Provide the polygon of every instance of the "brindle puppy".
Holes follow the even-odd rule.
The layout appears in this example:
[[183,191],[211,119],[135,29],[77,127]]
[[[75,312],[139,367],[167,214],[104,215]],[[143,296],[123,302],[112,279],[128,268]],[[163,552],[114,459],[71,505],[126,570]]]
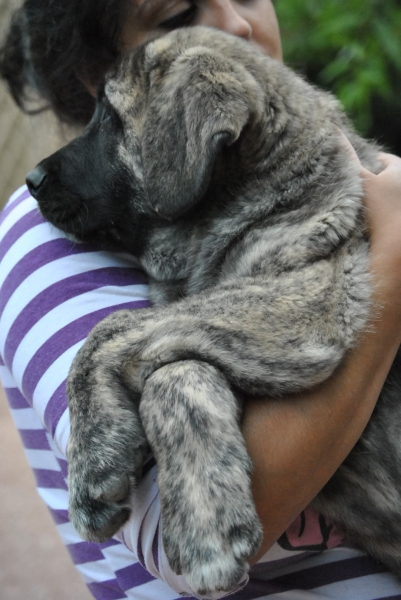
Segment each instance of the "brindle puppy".
[[[261,540],[261,529],[252,499],[249,476],[252,468],[240,430],[241,403],[246,396],[276,396],[310,388],[330,376],[365,325],[369,314],[370,285],[360,176],[336,129],[343,129],[366,167],[378,172],[377,148],[356,136],[334,98],[312,87],[283,66],[234,36],[203,28],[177,31],[130,52],[107,77],[98,97],[96,115],[81,136],[42,163],[28,177],[28,184],[46,218],[63,230],[135,254],[150,277],[154,309],[117,312],[96,326],[74,361],[68,383],[71,420],[69,451],[70,517],[84,539],[101,541],[111,536],[129,518],[129,492],[138,482],[148,442],[157,460],[165,549],[173,570],[184,575],[197,594],[230,589],[237,584]],[[359,443],[317,499],[314,505],[343,528],[348,538],[400,574],[401,544],[401,408],[398,368],[394,366],[370,424]]]

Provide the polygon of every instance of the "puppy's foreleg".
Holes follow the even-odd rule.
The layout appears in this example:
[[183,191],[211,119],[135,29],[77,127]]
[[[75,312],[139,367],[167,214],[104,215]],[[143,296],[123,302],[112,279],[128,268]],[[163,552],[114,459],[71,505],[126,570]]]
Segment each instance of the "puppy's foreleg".
[[240,407],[225,378],[217,369],[206,363],[188,360],[164,366],[150,376],[145,385],[140,405],[140,415],[148,439],[158,463],[158,480],[161,502],[164,547],[173,570],[184,575],[193,590],[201,595],[220,590],[231,590],[239,583],[247,568],[247,560],[256,553],[261,541],[261,528],[254,506],[250,484],[251,465],[239,426]]
[[130,515],[129,494],[141,478],[143,458],[148,448],[137,407],[139,396],[134,389],[128,389],[116,372],[120,366],[113,363],[113,352],[102,352],[104,346],[116,349],[119,345],[118,337],[128,329],[134,328],[140,333],[142,320],[146,312],[137,315],[137,311],[122,311],[111,316],[94,329],[74,360],[69,376],[67,388],[71,423],[71,431],[67,449],[69,464],[69,517],[78,532],[85,540],[100,542],[107,540],[120,528]]

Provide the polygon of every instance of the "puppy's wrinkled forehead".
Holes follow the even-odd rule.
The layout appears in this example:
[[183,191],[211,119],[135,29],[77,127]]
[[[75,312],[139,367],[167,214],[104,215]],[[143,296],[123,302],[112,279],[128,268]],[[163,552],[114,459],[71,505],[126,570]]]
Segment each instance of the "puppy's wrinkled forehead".
[[144,107],[151,86],[157,88],[158,84],[162,84],[167,74],[171,80],[174,75],[172,66],[175,62],[182,67],[186,60],[195,54],[227,52],[229,48],[234,49],[237,42],[233,36],[205,27],[197,27],[186,30],[182,29],[174,31],[165,36],[158,38],[128,52],[106,78],[104,91],[107,99],[123,120],[133,111],[140,112]]
[[104,92],[111,105],[118,113],[121,118],[125,119],[129,113],[143,109],[150,87],[150,77],[152,77],[152,83],[156,83],[155,78],[165,72],[180,52],[179,46],[174,38],[164,37],[148,43],[127,53],[118,64],[116,68],[112,70],[106,78]]
[[140,51],[136,50],[126,55],[112,71],[106,77],[104,88],[104,94],[110,104],[124,122],[129,113],[136,107],[140,110],[146,97],[146,78],[144,70],[144,52],[141,47]]

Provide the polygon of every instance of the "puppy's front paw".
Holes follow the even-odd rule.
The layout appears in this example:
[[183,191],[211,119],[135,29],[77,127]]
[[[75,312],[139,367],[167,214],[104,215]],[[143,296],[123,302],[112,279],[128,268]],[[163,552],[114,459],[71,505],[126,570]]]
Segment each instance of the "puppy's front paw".
[[[247,560],[256,554],[261,542],[262,535],[260,523],[253,507],[253,503],[247,509],[239,511],[237,506],[232,514],[229,505],[223,518],[217,514],[206,524],[204,518],[199,518],[197,523],[186,522],[186,526],[172,528],[167,519],[163,528],[163,538],[165,550],[172,569],[176,572],[182,574],[196,595],[206,595],[216,592],[231,591],[235,589],[243,578],[249,567]],[[194,517],[204,517],[201,504],[198,513]],[[231,526],[227,529],[227,525],[231,518],[236,520],[231,521]]]
[[262,531],[253,501],[250,483],[251,462],[246,450],[238,422],[238,403],[222,374],[210,365],[195,361],[181,361],[161,368],[147,379],[140,406],[141,419],[158,464],[158,481],[161,504],[164,548],[172,570],[185,576],[193,591],[200,595],[235,589],[248,567],[247,560],[256,554],[261,541]]
[[69,488],[70,492],[69,509],[69,517],[80,536],[87,541],[102,542],[113,536],[129,518],[131,510],[130,505],[130,496],[132,491],[137,485],[141,478],[143,461],[146,450],[145,445],[137,446],[132,443],[120,454],[116,453],[116,447],[106,447],[103,443],[96,452],[96,444],[92,444],[91,452],[78,456],[71,439],[69,445]]
[[113,363],[113,353],[108,359],[107,344],[101,343],[105,328],[99,326],[77,355],[70,372],[67,389],[71,421],[71,433],[68,446],[70,501],[69,506],[70,519],[80,535],[86,540],[99,542],[107,540],[123,525],[130,515],[130,494],[141,478],[143,459],[149,447],[138,414],[136,392],[129,389],[122,377],[120,363]]

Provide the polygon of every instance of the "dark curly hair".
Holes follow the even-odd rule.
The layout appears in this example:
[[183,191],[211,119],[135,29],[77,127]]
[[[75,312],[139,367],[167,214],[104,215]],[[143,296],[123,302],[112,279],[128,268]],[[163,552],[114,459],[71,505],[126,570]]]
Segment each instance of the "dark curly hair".
[[119,55],[119,42],[122,25],[129,0],[25,0],[21,8],[14,13],[6,39],[0,51],[0,75],[7,83],[12,96],[21,109],[31,114],[49,108],[53,110],[59,119],[70,124],[83,125],[90,120],[94,107],[94,100],[82,82],[83,80],[95,84],[106,70]]

